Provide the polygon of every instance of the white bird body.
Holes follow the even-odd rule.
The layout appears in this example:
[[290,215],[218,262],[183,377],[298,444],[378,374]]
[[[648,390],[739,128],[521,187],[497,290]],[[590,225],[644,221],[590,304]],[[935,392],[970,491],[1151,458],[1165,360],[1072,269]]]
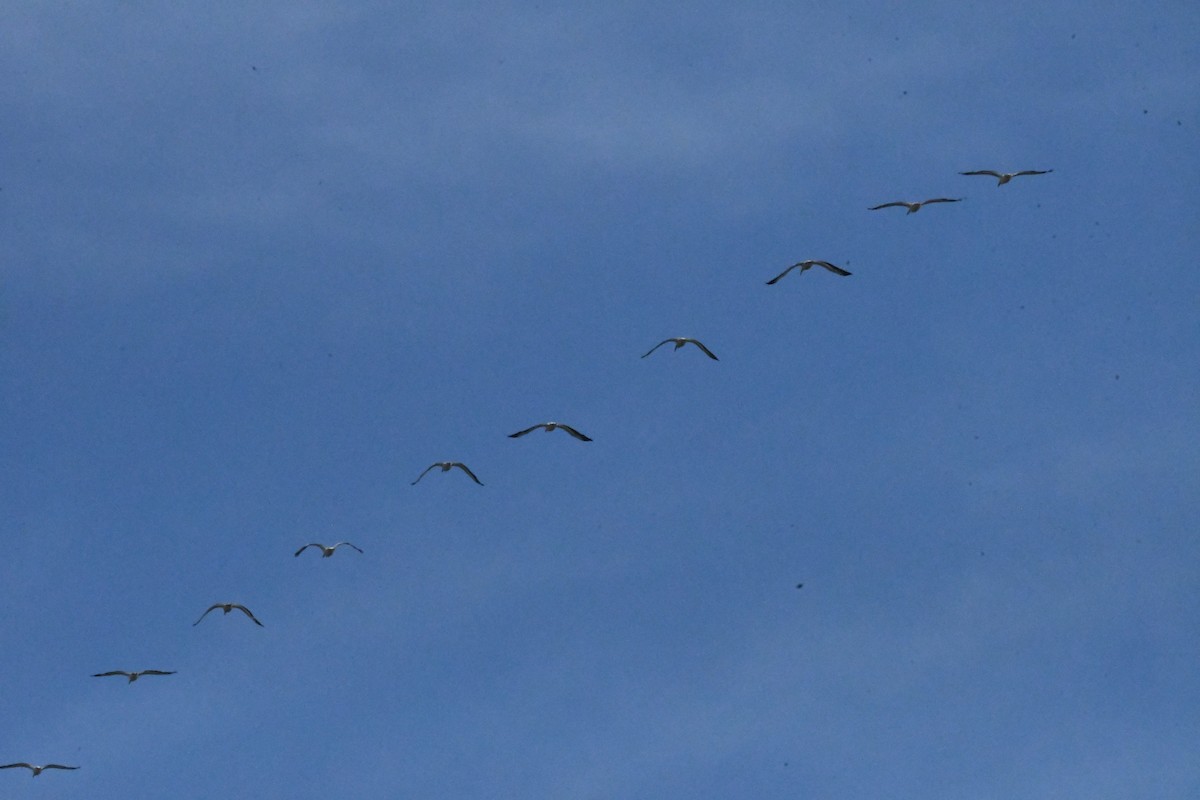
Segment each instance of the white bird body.
[[1007,173],[990,170],[981,170],[962,172],[958,174],[969,176],[977,176],[982,175],[994,177],[998,180],[997,187],[1001,186],[1009,182],[1015,177],[1029,175],[1041,175],[1053,172],[1053,168],[1049,170],[1025,170],[1011,173]]
[[128,678],[128,683],[130,684],[136,681],[141,675],[172,675],[177,673],[174,671],[146,670],[131,672],[117,670],[103,673],[94,674],[93,677],[124,676]]
[[541,423],[509,435],[509,438],[518,438],[527,434],[539,428],[543,428],[546,432],[550,432],[559,429],[582,441],[589,442],[593,440],[565,423],[551,422]]
[[851,276],[850,272],[829,262],[820,260],[806,260],[797,263],[790,266],[777,276],[766,282],[767,285],[773,285],[779,281],[793,270],[798,268],[802,274],[806,271],[814,266],[819,266],[837,275],[844,276]]
[[52,769],[65,770],[75,770],[80,768],[76,766],[67,766],[58,764],[34,765],[27,762],[19,762],[0,766],[0,769],[17,768],[17,767],[30,769],[32,772],[32,777],[36,777],[41,774],[44,770]]
[[348,546],[360,553],[364,552],[361,549],[349,542],[339,542],[329,547],[319,543],[311,543],[305,545],[295,552],[294,556],[298,556],[303,552],[310,547],[315,547],[321,549],[323,558],[330,558],[338,548],[342,546]]
[[891,207],[906,207],[908,214],[916,213],[923,206],[929,204],[959,202],[965,198],[934,198],[919,202],[897,201],[883,204],[878,206],[872,207],[868,210],[878,210]]
[[716,355],[697,339],[686,337],[671,337],[664,340],[652,348],[640,358],[645,358],[663,345],[669,343],[674,343],[674,350],[678,350],[686,344],[691,343],[701,350],[712,360],[719,360]]
[[483,484],[471,470],[463,462],[436,462],[425,469],[411,485],[416,485],[427,473],[435,468],[439,468],[443,472],[449,472],[452,468],[457,467],[467,474],[473,481],[482,486]]
[[240,610],[260,627],[265,627],[253,614],[250,610],[243,605],[232,603],[215,603],[207,609],[193,625],[194,626],[198,625],[209,612],[216,609],[221,609],[226,616],[231,610],[236,609]]

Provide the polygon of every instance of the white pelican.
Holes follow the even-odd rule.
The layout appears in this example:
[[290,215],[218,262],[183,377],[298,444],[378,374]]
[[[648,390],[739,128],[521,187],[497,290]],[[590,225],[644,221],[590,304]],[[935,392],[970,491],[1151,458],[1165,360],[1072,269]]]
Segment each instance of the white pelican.
[[298,556],[305,550],[310,547],[315,547],[321,549],[323,558],[331,557],[338,548],[344,545],[348,546],[361,553],[363,552],[361,549],[349,542],[339,542],[332,546],[328,546],[318,543],[313,543],[307,544],[295,552],[294,556]]
[[1035,170],[1027,170],[1010,173],[1005,173],[989,170],[984,170],[961,172],[958,174],[969,176],[985,175],[994,177],[998,179],[998,187],[1011,181],[1013,177],[1028,175],[1041,175],[1053,172],[1053,169],[1043,171]]
[[896,201],[869,208],[869,210],[878,210],[890,207],[905,207],[908,209],[907,213],[911,214],[919,211],[921,207],[928,204],[939,203],[959,202],[965,198],[936,198],[918,202]]
[[442,472],[447,472],[454,467],[458,467],[479,485],[484,486],[478,478],[466,465],[461,462],[436,462],[431,465],[414,481],[409,485],[415,485],[431,470],[435,468],[440,468]]
[[851,276],[850,272],[835,265],[829,262],[820,260],[807,260],[791,265],[780,274],[765,283],[768,285],[773,285],[779,281],[794,269],[799,268],[802,274],[806,271],[814,266],[819,266],[835,274],[842,276]]
[[0,769],[5,769],[19,767],[30,769],[33,777],[40,775],[43,771],[48,769],[71,770],[80,769],[76,766],[67,766],[56,764],[47,764],[43,766],[39,766],[24,762],[19,762],[0,766]]
[[685,337],[673,337],[662,341],[641,357],[644,358],[648,356],[664,344],[673,342],[675,346],[676,351],[688,343],[693,344],[705,353],[711,360],[718,360],[716,356],[702,343],[696,339]]
[[252,613],[249,609],[242,605],[234,603],[215,603],[207,609],[193,625],[194,626],[198,625],[209,612],[219,608],[223,610],[223,613],[227,615],[232,609],[236,609],[240,610],[260,627],[265,627]]
[[133,672],[119,671],[111,671],[103,673],[94,674],[93,677],[104,677],[121,675],[128,678],[128,683],[136,682],[141,675],[172,675],[177,673],[174,671],[146,670]]
[[539,428],[544,428],[548,433],[556,429],[561,429],[578,439],[582,441],[589,442],[593,440],[575,429],[562,423],[552,422],[547,422],[531,426],[528,428],[509,435],[509,438],[518,438],[527,434]]

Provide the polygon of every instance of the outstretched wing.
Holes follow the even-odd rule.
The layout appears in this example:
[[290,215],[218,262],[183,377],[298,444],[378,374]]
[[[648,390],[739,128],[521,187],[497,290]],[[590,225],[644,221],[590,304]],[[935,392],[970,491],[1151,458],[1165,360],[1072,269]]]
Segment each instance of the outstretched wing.
[[690,339],[688,340],[700,349],[709,357],[714,360],[719,360],[716,355],[706,347],[703,343],[698,340],[694,339]]
[[910,204],[902,201],[897,201],[884,204],[869,208],[868,210],[878,210],[891,207],[908,207]]
[[799,262],[788,267],[780,274],[765,283],[767,285],[774,285],[794,269],[801,266],[804,262]]
[[123,671],[110,671],[103,673],[98,673],[91,676],[94,677],[102,677],[115,676],[119,675],[125,677],[129,677],[130,673]]
[[409,485],[416,485],[430,470],[439,465],[435,463],[426,468],[426,470],[421,473],[416,480],[415,480]]
[[647,352],[640,358],[644,358],[648,356],[664,344],[673,341],[672,339],[664,339],[663,341],[656,345]]
[[194,626],[198,625],[200,621],[202,621],[205,616],[213,610],[222,607],[221,604],[214,604],[209,607],[193,625]]
[[960,172],[959,175],[976,176],[984,175],[994,177],[998,179],[1004,178],[1003,173],[991,170],[980,170],[974,171]]
[[517,432],[513,434],[510,434],[508,438],[517,438],[525,435],[536,429],[544,427],[544,424],[537,424],[525,429]]
[[25,768],[32,770],[35,769],[34,765],[26,762],[19,762],[0,766],[0,769],[5,769],[18,767]]
[[574,437],[582,441],[589,442],[593,440],[575,429],[565,424],[559,423],[557,427],[565,431]]
[[850,272],[831,263],[826,261],[813,261],[812,263],[838,275],[845,276],[851,276]]
[[147,670],[144,670],[139,673],[142,675],[171,675],[176,674],[176,671]]
[[344,545],[349,546],[357,551],[361,553],[363,552],[361,549],[349,542],[339,542],[333,546],[334,550]]
[[231,608],[236,608],[240,610],[254,622],[261,627],[265,627],[252,613],[249,609],[242,605],[234,604]]
[[945,203],[958,202],[964,199],[962,198],[933,198],[922,202],[922,205],[937,203]]
[[315,547],[319,548],[323,550],[324,546],[318,543],[310,543],[305,545],[295,552],[293,556],[298,556],[307,549],[311,547]]
[[482,486],[482,482],[477,477],[466,465],[460,462],[454,462],[451,467],[457,467],[466,473],[476,483]]
[[1047,174],[1053,172],[1053,168],[1049,170],[1040,171],[1036,170],[1029,170],[1021,171],[1014,173],[1014,177],[1016,176],[1033,175],[1038,175]]
[[75,770],[80,768],[77,766],[68,766],[56,764],[48,764],[41,768],[44,770],[48,769],[71,770]]

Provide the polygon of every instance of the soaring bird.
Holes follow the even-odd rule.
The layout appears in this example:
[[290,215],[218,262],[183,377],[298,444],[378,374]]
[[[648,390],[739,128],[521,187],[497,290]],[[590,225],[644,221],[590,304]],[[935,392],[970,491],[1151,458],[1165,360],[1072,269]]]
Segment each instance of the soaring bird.
[[174,671],[146,670],[131,672],[121,671],[111,671],[103,673],[94,674],[93,677],[124,676],[128,678],[128,683],[136,682],[141,675],[172,675],[177,673]]
[[236,609],[240,610],[254,622],[261,627],[265,627],[252,613],[249,609],[242,605],[234,603],[216,603],[209,607],[193,625],[198,625],[209,612],[218,608],[223,610],[223,613],[227,615],[231,610]]
[[1028,175],[1041,175],[1053,172],[1053,169],[1041,171],[1037,170],[1027,170],[1010,173],[1005,173],[989,170],[984,170],[961,172],[958,174],[969,176],[985,175],[994,177],[998,179],[998,187],[1011,181],[1014,177]]
[[561,429],[577,439],[587,442],[593,441],[592,439],[566,424],[554,422],[547,422],[531,426],[528,428],[509,435],[509,438],[518,438],[527,434],[539,428],[544,428],[548,433],[556,429]]
[[850,272],[835,265],[829,262],[820,260],[806,260],[790,266],[777,276],[766,282],[767,285],[772,285],[778,282],[790,272],[795,269],[799,268],[802,274],[806,271],[814,266],[820,266],[833,273],[842,276],[851,276]]
[[890,207],[906,207],[908,215],[919,211],[921,207],[928,204],[958,202],[965,198],[935,198],[919,202],[896,201],[869,208],[869,210],[878,210]]
[[24,762],[19,762],[0,766],[0,769],[4,769],[20,767],[30,769],[34,778],[39,775],[45,770],[51,769],[66,770],[75,770],[80,768],[76,766],[67,766],[56,764],[47,764],[43,766],[39,766]]
[[339,542],[332,546],[328,546],[318,543],[313,543],[307,544],[295,552],[294,556],[299,556],[303,551],[310,547],[315,547],[321,549],[323,558],[331,557],[338,548],[344,545],[348,546],[361,553],[363,552],[361,549],[349,542]]
[[706,346],[697,339],[685,337],[672,337],[664,340],[652,348],[645,354],[641,358],[647,357],[662,345],[673,342],[675,346],[674,349],[677,350],[689,343],[693,344],[705,353],[711,360],[718,360],[716,355],[709,350]]
[[454,467],[458,467],[479,485],[484,486],[478,478],[466,465],[461,462],[435,462],[426,469],[411,485],[415,485],[431,470],[435,468],[440,468],[442,472],[447,472]]

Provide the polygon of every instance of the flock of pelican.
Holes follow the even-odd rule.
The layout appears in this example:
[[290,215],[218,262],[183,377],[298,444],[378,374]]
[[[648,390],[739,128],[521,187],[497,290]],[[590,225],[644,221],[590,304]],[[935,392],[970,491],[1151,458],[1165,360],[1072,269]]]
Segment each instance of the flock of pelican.
[[[850,272],[835,264],[822,260],[805,260],[790,265],[779,274],[767,281],[766,285],[774,285],[794,270],[799,270],[801,274],[814,267],[819,267],[835,275],[844,277],[851,276]],[[509,438],[519,438],[539,429],[549,432],[560,430],[583,442],[594,441],[570,425],[553,421],[536,424],[511,434]],[[867,210],[874,211],[892,207],[904,207],[907,214],[917,213],[925,205],[961,202],[964,198],[939,197],[920,201],[894,201],[871,207]],[[996,178],[998,187],[1010,182],[1014,177],[1050,174],[1053,169],[1004,172],[990,170],[979,170],[960,172],[963,176],[987,176]],[[640,357],[645,359],[665,344],[673,344],[675,352],[690,343],[715,362],[718,358],[705,344],[692,337],[667,337]],[[416,486],[426,474],[435,469],[445,473],[457,468],[477,484],[484,485],[467,465],[457,460],[431,463],[410,485]],[[135,671],[114,670],[95,674],[91,677],[125,677],[129,686],[143,676],[170,676],[177,672],[152,669]],[[225,616],[236,609],[260,627],[266,627],[246,606],[238,603],[213,603],[192,625],[197,626],[210,612],[220,609]],[[26,761],[0,765],[0,769],[27,768],[35,778],[47,770],[78,770],[79,766],[69,766],[53,763],[38,766]],[[293,554],[298,557],[309,548],[319,549],[323,558],[329,558],[341,547],[348,547],[362,554],[362,550],[351,542],[343,541],[329,546],[319,543],[305,544]]]

